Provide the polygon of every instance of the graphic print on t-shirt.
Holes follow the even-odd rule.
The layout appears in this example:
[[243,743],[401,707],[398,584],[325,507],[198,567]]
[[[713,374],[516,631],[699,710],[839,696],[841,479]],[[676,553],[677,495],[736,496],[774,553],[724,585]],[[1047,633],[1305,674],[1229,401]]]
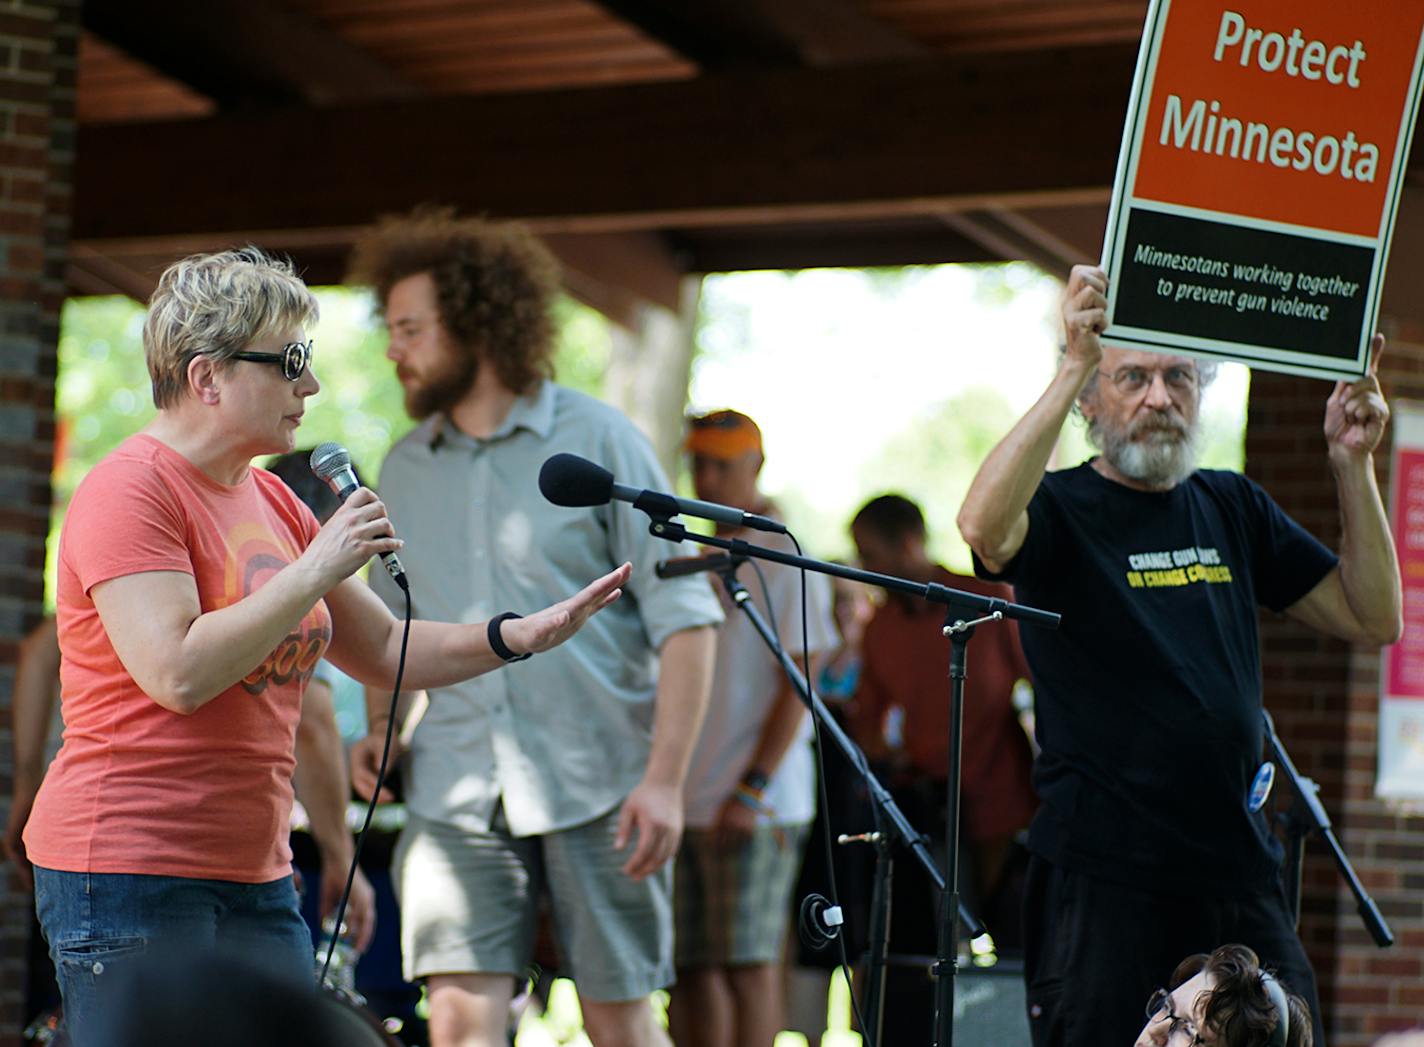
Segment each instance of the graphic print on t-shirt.
[[[249,521],[235,525],[226,537],[228,555],[225,567],[223,606],[229,606],[256,591],[277,572],[292,562],[299,553],[288,544],[279,540],[270,529],[259,523]],[[262,694],[270,682],[285,684],[296,678],[303,683],[310,678],[330,639],[330,630],[319,602],[302,620],[294,631],[286,636],[258,667],[239,682],[252,695]]]
[[1127,555],[1126,583],[1133,589],[1181,587],[1198,583],[1215,584],[1231,584],[1233,580],[1230,565],[1224,564],[1217,548],[1194,546],[1173,550],[1139,552]]

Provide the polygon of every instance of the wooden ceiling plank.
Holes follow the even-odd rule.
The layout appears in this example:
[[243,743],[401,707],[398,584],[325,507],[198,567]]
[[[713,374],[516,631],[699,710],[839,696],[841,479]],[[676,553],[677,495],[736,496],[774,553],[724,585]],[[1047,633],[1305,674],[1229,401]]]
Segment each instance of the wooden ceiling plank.
[[206,0],[200,5],[187,0],[125,0],[121,3],[86,3],[81,10],[85,28],[130,55],[225,106],[303,102],[314,104],[412,96],[420,92],[414,85],[298,9],[272,0]]
[[603,67],[578,67],[570,69],[503,69],[484,73],[479,69],[457,64],[426,69],[425,80],[441,93],[482,95],[490,97],[533,91],[546,92],[565,89],[598,88],[607,85],[621,85],[662,82],[673,79],[664,63],[652,62]]
[[[847,0],[782,0],[774,4],[765,4],[752,0],[736,0],[745,21],[760,26],[762,32],[771,33],[790,42],[805,65],[824,66],[926,58],[931,50],[920,41],[865,13],[858,5]],[[701,0],[702,6],[712,6],[711,0]]]
[[68,254],[66,266],[66,281],[68,286],[83,294],[94,295],[124,295],[146,303],[157,284],[156,277],[118,259],[89,250],[82,245],[74,245]]
[[484,40],[520,40],[529,38],[611,30],[627,34],[632,31],[625,25],[595,8],[557,10],[536,18],[515,18],[493,17],[478,11],[460,10],[455,12],[425,15],[409,15],[396,19],[386,16],[379,18],[335,21],[346,38],[359,43],[377,42],[393,44],[435,35],[475,35]]
[[795,50],[782,42],[758,33],[739,34],[725,17],[713,17],[693,3],[659,0],[597,0],[610,14],[705,70],[711,71],[746,65],[794,65],[800,63]]
[[1047,273],[1061,278],[1076,258],[1076,251],[1068,257],[1046,247],[1036,239],[1023,235],[1013,225],[1002,221],[1002,215],[1006,212],[1001,207],[981,210],[943,213],[938,217],[948,226],[967,238],[973,240],[998,259],[1030,262]]
[[[494,10],[509,6],[508,0],[394,0],[303,0],[299,2],[311,14],[324,20],[367,17],[391,19],[395,14],[403,17],[429,11],[448,10]],[[535,8],[549,5],[551,0],[525,0],[521,7]],[[552,0],[553,3],[567,3],[567,0]]]
[[882,0],[869,4],[869,13],[934,47],[937,51],[949,53],[966,50],[1008,50],[1068,46],[1075,40],[1087,43],[1106,43],[1133,40],[1140,38],[1146,6],[1139,0],[1112,3],[1078,4],[1047,3],[1042,0],[965,4],[944,0],[910,4],[887,3]]
[[756,0],[597,0],[612,13],[708,71],[751,66],[822,66],[923,57],[928,51],[921,44],[867,14],[850,0],[778,0],[774,4]]
[[1059,262],[1063,273],[1075,264],[1086,263],[1096,263],[1099,259],[1098,253],[1086,247],[1081,247],[1058,235],[1039,221],[1031,218],[1021,212],[1003,208],[994,208],[989,211],[1001,224],[1010,229],[1025,241],[1035,245]]
[[563,234],[546,235],[542,238],[563,264],[569,286],[587,286],[592,283],[615,287],[675,312],[680,308],[682,281],[685,270],[661,236],[651,231],[629,233],[574,236]]
[[459,39],[433,38],[388,49],[384,53],[396,65],[417,61],[463,60],[473,66],[488,64],[526,62],[557,68],[573,57],[601,58],[606,64],[660,57],[642,40],[622,34],[600,34],[580,35],[556,39],[528,40],[517,42],[471,42]]
[[334,14],[327,20],[345,33],[357,34],[353,39],[377,36],[392,39],[438,31],[466,32],[471,31],[508,36],[569,28],[616,26],[631,32],[629,28],[595,3],[559,3],[536,6],[506,3],[494,8],[463,5],[454,8],[421,12],[404,12],[396,19],[388,10],[368,15]]

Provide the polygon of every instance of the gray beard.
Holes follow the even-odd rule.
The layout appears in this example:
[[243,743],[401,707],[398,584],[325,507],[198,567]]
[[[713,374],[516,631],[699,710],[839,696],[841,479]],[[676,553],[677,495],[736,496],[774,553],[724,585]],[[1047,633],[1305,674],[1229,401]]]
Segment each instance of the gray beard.
[[1145,421],[1122,428],[1110,426],[1095,419],[1089,424],[1088,435],[1091,442],[1101,450],[1106,460],[1122,475],[1155,489],[1168,490],[1184,480],[1195,471],[1200,448],[1200,430],[1198,424],[1183,425],[1169,422],[1166,428],[1153,427],[1144,439],[1134,440],[1133,436],[1148,427]]

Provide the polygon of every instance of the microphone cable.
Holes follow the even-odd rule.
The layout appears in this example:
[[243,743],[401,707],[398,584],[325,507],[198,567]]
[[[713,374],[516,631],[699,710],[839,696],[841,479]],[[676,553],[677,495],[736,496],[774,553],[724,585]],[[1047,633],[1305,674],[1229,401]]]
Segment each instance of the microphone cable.
[[[766,616],[773,624],[773,630],[777,621],[765,573],[759,561],[752,557],[749,561],[756,574],[763,601],[766,607]],[[778,635],[778,643],[781,641]]]
[[[841,911],[834,866],[834,842],[831,824],[824,753],[819,719],[810,708],[820,808],[825,815],[822,821],[822,841],[825,853],[827,882],[831,906]],[[852,970],[842,929],[843,925],[832,935],[839,953],[840,967],[847,989],[855,1019],[866,1047],[877,1047],[874,1038],[876,1033],[869,1029],[861,1012],[852,979]],[[807,571],[805,567],[799,567],[803,672],[809,694],[815,695],[817,691],[812,679],[809,646]],[[862,776],[870,773],[863,756],[857,748],[853,761]],[[787,535],[800,557],[805,553],[794,533],[788,530]],[[802,913],[808,912],[803,902]],[[773,628],[776,619],[772,616]]]
[[[833,835],[829,819],[828,795],[819,721],[808,698],[808,710],[813,728],[813,749],[815,756],[820,808],[827,815],[822,821],[822,838],[825,849],[830,907],[841,909],[833,866]],[[841,970],[847,986],[852,1008],[866,1047],[875,1047],[872,1036],[867,1032],[851,979],[851,968],[844,939],[839,930],[830,934],[822,927],[815,927],[817,935],[821,940],[814,947],[823,949],[832,939],[837,943]],[[807,573],[804,567],[799,569],[800,584],[802,672],[809,692],[815,695],[816,689],[812,679],[809,652]],[[766,575],[758,558],[747,559],[756,573],[769,624],[779,646],[784,649],[779,633],[779,620],[775,612]],[[825,904],[826,899],[813,895],[800,902],[798,928],[804,928],[814,906],[806,904],[814,898]],[[804,556],[802,546],[789,529],[785,532],[799,554]],[[814,918],[819,919],[826,908],[821,904]]]
[[397,669],[393,689],[382,754],[377,776],[353,850],[353,854],[343,891],[336,909],[333,932],[330,936],[325,958],[318,981],[319,986],[327,986],[327,976],[338,941],[341,937],[344,918],[363,847],[377,806],[379,794],[385,779],[393,740],[412,618],[412,603],[408,585],[402,585],[405,607],[403,629]]

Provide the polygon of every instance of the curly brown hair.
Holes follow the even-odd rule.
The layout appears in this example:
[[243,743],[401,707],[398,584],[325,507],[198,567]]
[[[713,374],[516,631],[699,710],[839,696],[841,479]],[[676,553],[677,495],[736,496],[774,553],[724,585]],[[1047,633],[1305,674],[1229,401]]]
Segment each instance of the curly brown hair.
[[560,284],[559,265],[550,251],[521,225],[458,217],[453,208],[425,206],[405,215],[383,217],[356,245],[351,262],[350,281],[374,288],[382,309],[394,284],[419,273],[429,273],[435,282],[440,320],[457,345],[493,368],[504,386],[522,395],[544,378],[551,377],[554,327],[551,308]]
[[[1203,1014],[1203,1024],[1212,1034],[1212,1041],[1220,1047],[1269,1047],[1281,1016],[1266,986],[1257,954],[1246,945],[1228,944],[1219,947],[1209,955],[1197,954],[1184,960],[1173,975],[1172,985],[1180,985],[1205,969],[1214,986],[1207,994]],[[1313,1035],[1310,1011],[1305,1001],[1282,984],[1289,1013],[1284,1047],[1312,1047]]]

